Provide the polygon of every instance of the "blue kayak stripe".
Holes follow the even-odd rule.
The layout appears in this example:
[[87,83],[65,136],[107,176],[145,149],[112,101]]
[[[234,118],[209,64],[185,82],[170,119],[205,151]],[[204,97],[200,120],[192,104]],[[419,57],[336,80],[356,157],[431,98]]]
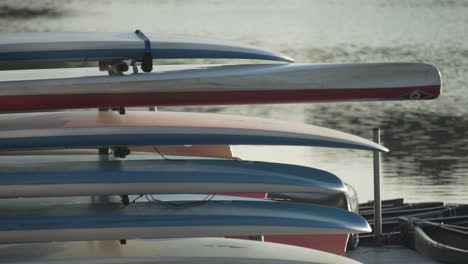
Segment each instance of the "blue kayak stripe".
[[219,214],[204,214],[200,215],[194,214],[179,215],[161,214],[162,215],[140,216],[65,216],[42,217],[40,216],[27,218],[23,217],[18,217],[4,218],[0,219],[0,230],[8,231],[21,230],[49,230],[72,229],[101,228],[131,228],[189,226],[195,227],[199,226],[249,226],[253,225],[262,226],[306,227],[313,228],[337,228],[336,222],[331,221],[321,220],[314,220],[309,217],[302,218],[295,218],[267,216],[262,216]]
[[250,163],[220,160],[160,161],[146,161],[128,161],[122,162],[114,161],[104,162],[100,161],[86,162],[73,162],[73,166],[79,166],[70,169],[67,162],[53,163],[45,169],[34,165],[30,166],[26,164],[19,169],[15,163],[6,165],[0,168],[0,185],[27,185],[90,184],[115,184],[138,183],[194,183],[261,184],[298,186],[318,186],[332,188],[344,188],[343,182],[336,176],[328,172],[313,168],[301,166],[277,163],[258,162]]
[[[139,59],[143,57],[144,49],[87,49],[85,50],[61,50],[39,51],[17,52],[4,52],[0,53],[0,61],[23,61],[46,60],[52,60],[81,59],[84,61],[88,60],[92,61],[95,58],[114,58],[135,59]],[[156,48],[152,50],[153,59],[178,59],[201,58],[224,58],[247,59],[269,60],[289,62],[293,62],[289,59],[284,57],[258,53],[217,50],[187,49],[160,49]]]
[[4,138],[0,139],[0,149],[8,150],[31,149],[60,148],[99,147],[104,146],[108,147],[117,146],[139,146],[162,145],[220,145],[224,144],[239,145],[279,145],[302,146],[310,146],[372,150],[377,150],[370,146],[351,143],[311,139],[300,137],[274,136],[252,135],[201,134],[106,134],[104,135],[55,136],[32,137],[20,138]]
[[175,172],[153,171],[144,172],[140,171],[116,171],[100,170],[93,171],[71,172],[65,170],[61,172],[27,172],[5,173],[0,173],[0,177],[9,177],[0,180],[1,185],[39,185],[100,184],[117,184],[140,183],[210,183],[237,184],[241,183],[246,184],[264,184],[279,185],[302,186],[307,185],[307,178],[301,179],[296,176],[278,178],[267,175],[260,176],[256,175],[243,174],[244,177],[240,177],[238,173],[214,173],[205,171],[193,172],[173,171]]

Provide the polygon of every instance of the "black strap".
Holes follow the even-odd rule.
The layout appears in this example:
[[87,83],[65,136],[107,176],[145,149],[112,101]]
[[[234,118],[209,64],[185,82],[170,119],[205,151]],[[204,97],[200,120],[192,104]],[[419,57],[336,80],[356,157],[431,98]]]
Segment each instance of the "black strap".
[[153,68],[153,59],[151,51],[151,45],[150,41],[144,34],[144,33],[137,29],[135,32],[139,38],[143,40],[145,45],[144,52],[142,59],[141,68],[143,72],[151,72]]

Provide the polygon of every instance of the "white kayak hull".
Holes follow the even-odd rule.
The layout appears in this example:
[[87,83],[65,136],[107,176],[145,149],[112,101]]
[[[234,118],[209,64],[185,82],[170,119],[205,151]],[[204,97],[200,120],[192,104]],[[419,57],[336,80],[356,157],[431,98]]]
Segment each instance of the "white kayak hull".
[[[141,60],[145,52],[145,41],[134,33],[82,32],[23,32],[19,33],[0,33],[0,69],[16,69],[57,67],[57,62],[62,67],[66,67],[68,62],[86,62],[132,60]],[[292,59],[279,53],[247,45],[217,40],[209,40],[154,34],[146,34],[150,42],[149,51],[154,59],[177,59],[210,58],[249,59],[269,60],[289,62],[293,62]]]
[[259,118],[211,114],[174,112],[128,112],[124,115],[114,112],[101,112],[79,111],[71,112],[29,113],[0,115],[0,150],[53,149],[103,147],[142,146],[169,145],[221,145],[225,144],[242,145],[295,145],[346,148],[379,151],[388,151],[385,147],[368,140],[349,134],[330,129],[310,125]]
[[439,70],[431,65],[419,63],[356,63],[352,64],[275,64],[225,65],[158,65],[153,73],[130,74],[122,76],[109,76],[97,73],[97,69],[75,69],[10,71],[0,72],[0,111],[19,111],[88,108],[199,105],[219,105],[244,104],[330,102],[350,101],[405,100],[428,100],[437,98],[441,92],[441,80]]
[[124,246],[117,241],[64,242],[58,243],[44,243],[0,245],[0,262],[5,263],[66,264],[70,263],[89,264],[108,264],[123,263],[144,264],[148,263],[163,264],[184,264],[188,263],[195,264],[253,264],[355,264],[359,262],[340,256],[321,251],[273,243],[221,238],[185,238],[181,239],[130,240]]

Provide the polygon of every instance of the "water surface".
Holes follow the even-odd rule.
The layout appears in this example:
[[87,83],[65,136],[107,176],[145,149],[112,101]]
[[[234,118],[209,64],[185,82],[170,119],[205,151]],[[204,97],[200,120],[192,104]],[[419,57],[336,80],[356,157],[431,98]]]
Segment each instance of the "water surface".
[[[392,151],[383,155],[383,198],[405,197],[410,201],[427,201],[468,202],[468,162],[467,103],[468,33],[468,3],[461,0],[440,1],[432,0],[393,1],[387,0],[305,0],[283,1],[278,0],[186,1],[75,1],[6,1],[0,3],[0,27],[3,32],[32,31],[108,31],[131,32],[138,28],[146,32],[180,35],[236,41],[260,46],[285,53],[300,62],[317,63],[358,62],[424,62],[436,65],[442,72],[444,91],[439,100],[425,102],[320,103],[312,104],[244,106],[224,106],[164,108],[163,110],[229,113],[289,120],[324,126],[356,134],[370,139],[372,127],[381,127],[383,143]],[[355,186],[362,202],[372,198],[372,154],[364,151],[297,147],[234,147],[235,154],[243,158],[306,165],[328,170]],[[211,63],[215,61],[196,60],[197,63]]]

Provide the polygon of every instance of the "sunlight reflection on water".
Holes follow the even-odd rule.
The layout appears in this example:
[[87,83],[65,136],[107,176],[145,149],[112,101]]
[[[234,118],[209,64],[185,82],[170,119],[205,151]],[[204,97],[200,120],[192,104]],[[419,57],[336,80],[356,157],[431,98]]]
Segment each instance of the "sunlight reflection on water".
[[[381,127],[383,144],[392,150],[383,156],[384,198],[405,197],[412,201],[443,200],[453,202],[466,202],[468,197],[468,146],[466,103],[468,99],[467,87],[468,49],[465,45],[468,41],[468,4],[464,1],[385,1],[347,1],[343,0],[327,1],[249,1],[245,0],[229,1],[66,1],[21,1],[7,0],[0,7],[0,28],[4,31],[132,31],[138,28],[151,32],[230,40],[256,45],[283,52],[301,62],[324,63],[351,62],[402,61],[434,63],[441,71],[444,85],[442,97],[434,102],[395,102],[238,106],[183,107],[163,109],[179,111],[183,110],[248,115],[298,121],[337,129],[370,138],[372,127]],[[271,150],[265,147],[236,147],[235,151],[245,158],[306,165],[332,171],[355,186],[362,200],[372,199],[372,168],[371,153],[360,151],[284,147]],[[196,60],[197,64],[214,62],[210,60]]]

